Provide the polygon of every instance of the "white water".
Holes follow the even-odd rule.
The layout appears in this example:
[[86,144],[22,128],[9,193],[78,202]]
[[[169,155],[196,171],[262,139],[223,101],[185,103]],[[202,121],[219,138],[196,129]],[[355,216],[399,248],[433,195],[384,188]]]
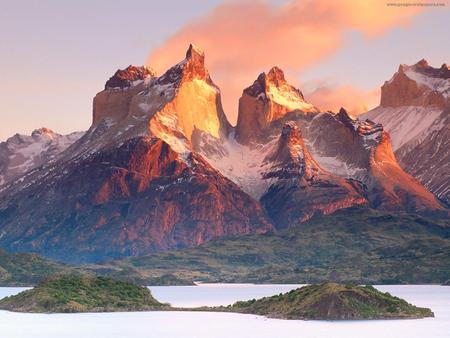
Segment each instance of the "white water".
[[[438,286],[378,286],[377,288],[403,298],[416,305],[430,307],[435,313],[435,318],[415,320],[365,321],[343,321],[339,322],[321,321],[295,321],[268,319],[260,316],[224,313],[178,312],[161,312],[78,314],[24,314],[0,311],[0,338],[115,338],[294,338],[443,338],[450,338],[450,287]],[[233,285],[217,284],[192,287],[151,287],[153,295],[160,301],[169,302],[175,306],[224,305],[240,300],[255,298],[287,291],[297,286],[293,285]],[[24,290],[20,288],[0,288],[0,298]]]

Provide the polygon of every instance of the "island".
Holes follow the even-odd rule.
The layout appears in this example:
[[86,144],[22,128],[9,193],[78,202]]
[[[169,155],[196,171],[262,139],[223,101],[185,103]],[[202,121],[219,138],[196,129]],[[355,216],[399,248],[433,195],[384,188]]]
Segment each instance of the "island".
[[329,283],[304,286],[283,294],[246,301],[240,301],[228,306],[188,308],[176,308],[160,302],[153,297],[147,287],[139,286],[124,281],[116,280],[106,277],[98,277],[78,275],[65,275],[49,278],[39,284],[34,288],[0,300],[0,309],[19,312],[44,313],[108,312],[129,311],[174,311],[233,312],[237,313],[261,315],[273,318],[305,320],[345,320],[390,319],[415,319],[435,316],[430,309],[417,307],[397,297],[379,291],[371,286],[358,286]]
[[286,293],[260,299],[247,301],[240,301],[227,307],[219,307],[215,310],[261,315],[273,318],[288,319],[319,320],[353,320],[388,319],[415,319],[435,316],[430,309],[417,307],[408,303],[404,300],[386,293],[381,292],[371,286],[356,286],[333,283],[324,283],[322,284],[305,286]]
[[169,305],[161,303],[152,297],[150,290],[146,287],[139,286],[126,282],[105,277],[101,277],[77,275],[64,275],[51,277],[43,281],[33,288],[12,296],[7,297],[0,300],[0,309],[18,312],[45,313],[66,313],[89,312],[110,312],[143,311],[161,310],[169,307]]

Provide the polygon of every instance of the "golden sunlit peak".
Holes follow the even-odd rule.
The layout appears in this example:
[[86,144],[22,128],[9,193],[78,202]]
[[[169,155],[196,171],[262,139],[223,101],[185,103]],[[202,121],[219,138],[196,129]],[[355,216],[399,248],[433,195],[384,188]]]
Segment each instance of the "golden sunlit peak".
[[282,69],[277,66],[273,66],[266,75],[270,78],[275,78],[280,80],[284,80],[284,73]]
[[194,56],[194,55],[198,55],[202,57],[204,57],[204,53],[202,49],[194,44],[192,43],[191,43],[186,53],[186,58],[190,58]]

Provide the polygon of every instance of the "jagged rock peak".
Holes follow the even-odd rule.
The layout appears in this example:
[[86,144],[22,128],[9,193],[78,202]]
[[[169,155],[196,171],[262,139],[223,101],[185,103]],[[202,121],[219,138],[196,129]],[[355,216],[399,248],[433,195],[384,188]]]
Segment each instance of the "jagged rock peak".
[[339,111],[336,115],[336,117],[337,119],[345,124],[353,124],[356,120],[355,118],[351,116],[347,110],[345,108],[341,107]]
[[448,79],[450,76],[450,70],[449,66],[445,63],[442,64],[440,68],[436,68],[430,65],[426,59],[422,59],[412,65],[400,64],[398,71],[388,83],[392,82],[395,77],[399,75],[405,75],[415,80],[416,80],[411,72],[415,72],[429,77],[438,78]]
[[205,55],[203,51],[198,47],[191,43],[186,53],[185,59],[168,70],[158,79],[158,83],[163,85],[170,83],[180,83],[184,80],[191,80],[196,78],[204,80],[209,84],[214,85],[205,66]]
[[429,64],[427,60],[423,58],[422,59],[418,61],[415,65],[415,66],[425,68],[429,67]]
[[[378,141],[380,136],[383,131],[383,126],[368,119],[363,121],[350,115],[345,108],[341,108],[339,112],[335,116],[336,119],[342,123],[348,128],[354,131],[361,136],[373,138],[373,140]],[[373,137],[369,136],[373,135]]]
[[[306,150],[305,147],[304,142],[300,128],[294,122],[290,121],[285,123],[282,128],[281,135],[279,141],[278,148],[281,152],[277,154],[280,155],[284,148],[288,151],[289,161],[294,161],[296,162],[301,161],[305,161],[305,154]],[[288,158],[278,158],[278,160],[286,161]]]
[[281,119],[291,112],[298,114],[316,113],[319,110],[311,104],[305,101],[303,95],[300,90],[288,83],[285,79],[283,71],[277,67],[272,67],[268,73],[261,73],[251,86],[245,88],[239,102],[239,106],[238,119],[236,129],[236,139],[243,144],[254,142],[263,137],[264,133],[268,130],[273,122]]
[[301,132],[297,125],[293,121],[289,121],[284,124],[282,130],[282,135],[284,136],[288,136],[297,135],[301,137]]
[[272,169],[265,174],[265,178],[275,177],[288,179],[296,177],[303,177],[307,179],[310,179],[322,171],[318,164],[313,159],[305,145],[301,131],[295,122],[290,121],[285,123],[282,128],[281,134],[279,138],[277,146],[272,153],[267,156],[264,162],[272,162],[273,164]]
[[[289,121],[284,124],[282,128],[279,144],[282,146],[300,146],[303,148],[304,144],[302,136],[301,131],[297,125],[293,121]],[[292,153],[293,157],[299,157],[299,152],[294,152],[296,153]]]
[[199,47],[194,44],[191,43],[188,48],[187,52],[186,53],[186,59],[197,58],[204,61],[204,59],[205,55],[203,50]]
[[446,79],[450,78],[450,70],[446,63],[442,64],[443,65],[439,68],[435,68],[430,65],[425,59],[422,59],[415,64],[411,66],[403,65],[406,71],[407,69],[411,70],[433,78],[437,78]]
[[271,155],[270,153],[266,160],[279,163],[285,163],[302,160],[304,159],[304,143],[301,132],[299,128],[294,122],[290,121],[284,124],[282,128],[281,134],[279,138],[277,147],[275,151]]
[[44,127],[38,129],[36,129],[32,132],[31,136],[36,137],[42,136],[46,136],[52,138],[56,135],[54,131],[48,128]]
[[450,70],[446,64],[443,65],[439,68],[433,68],[424,58],[413,65],[401,64],[398,70],[389,81],[385,82],[381,89],[381,94],[380,107],[420,106],[425,107],[428,106],[437,106],[443,108],[447,105],[450,97]]
[[283,70],[276,66],[275,66],[270,69],[268,73],[262,72],[258,77],[252,85],[244,89],[244,93],[251,96],[256,97],[263,93],[273,99],[271,89],[281,90],[285,93],[290,93],[291,98],[295,100],[304,101],[304,97],[301,91],[293,86],[287,83],[284,74]]
[[126,68],[122,70],[117,70],[113,76],[107,81],[105,85],[105,89],[122,88],[126,88],[132,86],[135,81],[142,81],[147,78],[156,76],[156,72],[152,69],[146,66],[139,66],[141,67],[131,65]]
[[279,67],[275,66],[269,70],[269,71],[266,76],[266,82],[268,82],[272,83],[277,86],[279,86],[285,83],[286,83],[284,73]]

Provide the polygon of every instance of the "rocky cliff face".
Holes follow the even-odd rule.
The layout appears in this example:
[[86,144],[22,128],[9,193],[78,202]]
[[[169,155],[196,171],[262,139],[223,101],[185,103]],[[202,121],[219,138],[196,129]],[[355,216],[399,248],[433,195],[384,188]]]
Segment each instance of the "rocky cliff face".
[[[198,47],[191,45],[187,51],[185,59],[165,72],[162,76],[156,78],[152,72],[143,70],[133,77],[126,87],[111,88],[107,85],[105,90],[99,93],[94,100],[94,114],[93,125],[88,134],[94,137],[88,141],[90,148],[94,147],[91,141],[106,143],[127,139],[135,135],[153,135],[167,142],[177,151],[182,152],[191,151],[193,131],[203,132],[217,139],[227,135],[230,131],[231,127],[223,112],[219,88],[213,83],[205,66],[205,55]],[[98,140],[98,130],[103,130],[101,140]],[[115,74],[108,82],[114,81]]]
[[32,132],[31,136],[25,135],[17,134],[0,143],[0,186],[8,183],[21,176],[27,172],[44,164],[54,160],[68,147],[82,136],[84,132],[76,132],[66,135],[60,135],[47,128],[40,128]]
[[238,120],[236,128],[236,139],[243,144],[260,140],[264,135],[265,130],[269,127],[272,122],[279,120],[285,116],[288,112],[300,111],[305,114],[318,111],[314,106],[306,102],[300,90],[292,86],[286,82],[283,71],[277,67],[273,67],[268,73],[261,73],[252,85],[245,89],[239,101],[239,107]]
[[365,195],[372,207],[388,210],[405,210],[409,211],[442,210],[441,205],[432,194],[400,167],[393,153],[389,136],[384,130],[382,126],[369,120],[363,121],[351,117],[345,110],[341,109],[339,113],[334,116],[327,114],[318,115],[312,122],[308,130],[310,134],[312,147],[316,153],[316,159],[325,167],[343,177],[351,178],[360,182],[365,186]]
[[433,123],[428,130],[404,146],[399,148],[395,153],[399,160],[401,167],[404,168],[414,177],[450,207],[450,112],[450,108],[446,108],[441,114]]
[[131,65],[123,70],[119,70],[106,82],[104,91],[100,92],[94,97],[93,106],[93,124],[95,125],[107,118],[110,123],[122,120],[129,114],[130,105],[132,98],[147,87],[149,82],[157,74],[152,70],[145,67],[136,67]]
[[423,59],[412,66],[400,65],[398,71],[391,80],[385,82],[381,89],[381,97],[380,106],[385,107],[420,106],[438,106],[442,108],[446,106],[449,93],[448,83],[450,78],[450,71],[447,65],[444,64],[440,69],[436,69],[430,66],[426,60]]
[[68,261],[94,261],[129,256],[138,256],[158,251],[201,244],[209,239],[224,235],[263,232],[273,229],[259,204],[244,193],[233,183],[219,174],[194,153],[185,158],[171,149],[169,145],[160,139],[147,137],[139,137],[129,140],[117,148],[101,151],[77,163],[59,163],[37,184],[33,184],[12,195],[10,199],[1,203],[1,220],[2,246],[14,251],[29,251],[42,252],[47,256]]
[[95,110],[93,126],[59,160],[22,177],[21,182],[0,191],[0,244],[14,251],[36,251],[52,257],[69,261],[91,261],[132,255],[136,256],[174,248],[196,245],[218,236],[269,231],[273,228],[260,205],[237,186],[218,172],[193,151],[191,140],[194,130],[202,132],[214,139],[227,136],[229,125],[221,109],[220,92],[210,78],[204,66],[204,53],[194,46],[190,46],[185,59],[158,78],[144,72],[138,74],[139,79],[131,78],[124,88],[111,89],[108,84],[103,94],[113,92],[126,108],[117,113],[116,104]]
[[424,59],[412,66],[400,65],[398,72],[382,86],[381,105],[365,114],[360,118],[367,118],[382,123],[391,136],[393,148],[401,166],[416,178],[444,202],[448,204],[450,200],[450,181],[449,170],[450,154],[448,141],[450,97],[450,69],[445,63],[439,68],[433,68]]
[[288,122],[283,127],[278,143],[264,161],[269,163],[267,171],[263,175],[263,179],[272,181],[270,187],[261,198],[261,202],[279,229],[286,228],[297,224],[310,218],[315,214],[329,214],[339,209],[368,204],[366,200],[361,194],[362,190],[358,183],[335,176],[323,169],[312,157],[305,145],[299,127],[293,122]]

